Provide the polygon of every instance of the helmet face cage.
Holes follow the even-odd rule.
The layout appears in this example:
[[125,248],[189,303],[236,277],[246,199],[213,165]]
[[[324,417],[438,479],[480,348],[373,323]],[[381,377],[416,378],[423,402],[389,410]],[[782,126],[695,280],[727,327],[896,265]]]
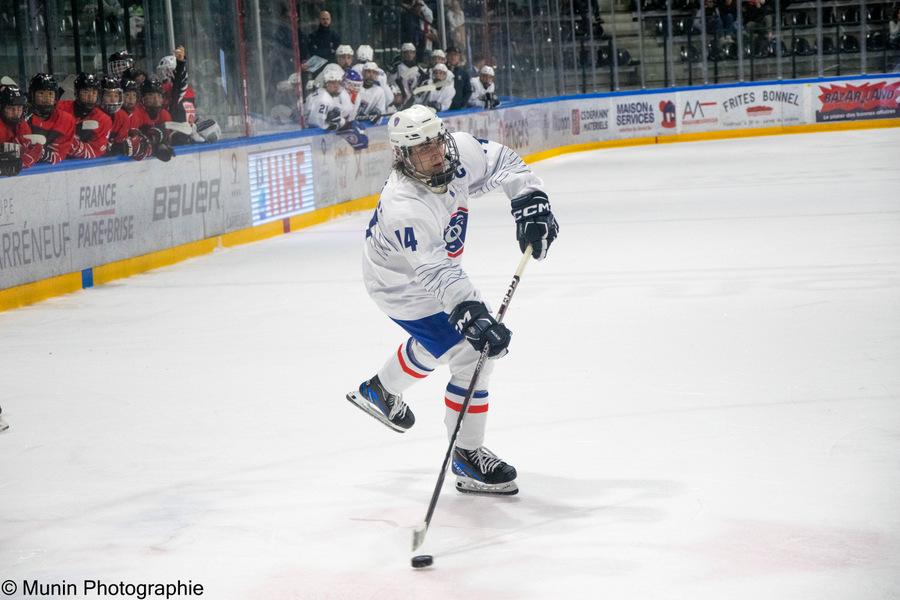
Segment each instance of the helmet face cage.
[[109,76],[117,78],[121,78],[126,71],[134,66],[134,59],[126,50],[112,54],[109,58],[107,68]]
[[[123,91],[119,83],[116,79],[108,77],[104,77],[101,81],[100,103],[102,110],[111,116],[115,114],[123,105],[124,96]],[[105,96],[109,93],[116,93],[118,100],[115,102],[108,102]]]
[[[41,73],[37,73],[31,80],[29,85],[28,96],[33,112],[42,118],[48,118],[52,113],[59,98],[59,90],[58,83],[52,75]],[[36,103],[36,91],[49,91],[53,92],[53,102],[49,105],[40,104]]]
[[[395,148],[395,165],[405,174],[421,182],[434,191],[441,193],[446,192],[447,187],[454,177],[460,163],[458,148],[453,138],[443,127],[441,131],[436,137],[415,146]],[[427,173],[425,167],[414,154],[414,149],[433,143],[443,144],[444,167],[439,173]]]
[[[93,74],[81,73],[76,78],[74,84],[76,103],[84,110],[89,112],[92,109],[100,102],[101,88],[100,82]],[[89,103],[84,102],[81,97],[82,90],[96,90],[98,99],[93,102]]]

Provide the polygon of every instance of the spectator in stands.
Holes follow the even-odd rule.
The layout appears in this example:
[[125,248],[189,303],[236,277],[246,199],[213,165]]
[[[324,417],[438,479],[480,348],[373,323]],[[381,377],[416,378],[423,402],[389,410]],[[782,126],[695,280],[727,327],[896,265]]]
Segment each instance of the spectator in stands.
[[430,51],[437,38],[437,30],[432,27],[433,19],[433,14],[430,8],[426,5],[424,0],[400,0],[403,11],[401,17],[401,39],[410,40],[416,48],[416,59],[421,63],[426,53]]
[[726,43],[731,43],[736,33],[735,25],[737,16],[735,0],[717,0],[717,11],[721,27],[715,31],[717,37],[723,35]]
[[11,85],[2,85],[0,89],[0,176],[13,176],[18,174],[22,168],[29,168],[39,161],[43,153],[43,145],[32,138],[32,131],[24,117],[27,99],[17,86]]
[[341,40],[339,34],[332,29],[332,17],[330,12],[326,10],[322,10],[319,15],[319,27],[310,35],[309,46],[311,54],[318,56],[329,62],[334,61],[336,48],[341,45]]
[[453,75],[453,81],[455,89],[454,97],[450,107],[451,110],[465,108],[472,93],[471,78],[467,68],[461,64],[461,55],[458,48],[451,46],[447,51],[447,65]]
[[471,78],[471,86],[473,91],[468,103],[470,107],[481,107],[487,109],[492,109],[497,107],[500,103],[496,95],[494,82],[495,78],[495,74],[494,70],[491,66],[485,65],[480,69],[478,77]]
[[894,6],[889,23],[889,43],[890,47],[896,49],[900,48],[900,4]]
[[446,26],[448,30],[449,38],[452,47],[463,48],[467,47],[465,24],[465,15],[459,0],[450,0],[447,10],[446,17]]
[[28,94],[32,113],[28,121],[33,134],[43,135],[46,141],[40,162],[46,162],[52,164],[58,164],[68,155],[74,139],[75,131],[75,119],[69,114],[56,108],[60,94],[59,86],[55,78],[51,75],[43,73],[37,73],[30,81]]

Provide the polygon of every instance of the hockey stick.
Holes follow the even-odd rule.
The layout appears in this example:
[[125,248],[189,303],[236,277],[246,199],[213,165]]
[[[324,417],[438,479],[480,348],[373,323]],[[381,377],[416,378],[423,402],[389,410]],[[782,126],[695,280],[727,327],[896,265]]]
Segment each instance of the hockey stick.
[[[423,543],[433,515],[439,497],[461,425],[471,400],[481,371],[487,358],[490,349],[488,344],[482,350],[469,385],[452,435],[449,444],[427,512],[423,523],[414,529],[412,537],[412,551],[417,550]],[[532,246],[528,245],[523,255],[498,311],[496,319],[498,323],[502,322],[509,305],[529,259],[532,255]]]

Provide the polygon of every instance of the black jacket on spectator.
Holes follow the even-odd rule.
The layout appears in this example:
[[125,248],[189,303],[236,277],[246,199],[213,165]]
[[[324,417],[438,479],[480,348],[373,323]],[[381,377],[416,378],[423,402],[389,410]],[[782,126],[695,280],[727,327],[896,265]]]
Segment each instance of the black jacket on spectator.
[[450,110],[465,108],[472,93],[471,81],[469,71],[465,66],[458,65],[452,69],[454,79],[455,95],[451,103]]
[[309,50],[311,55],[319,56],[330,62],[334,62],[334,52],[341,43],[340,37],[331,27],[325,28],[320,25],[309,37]]

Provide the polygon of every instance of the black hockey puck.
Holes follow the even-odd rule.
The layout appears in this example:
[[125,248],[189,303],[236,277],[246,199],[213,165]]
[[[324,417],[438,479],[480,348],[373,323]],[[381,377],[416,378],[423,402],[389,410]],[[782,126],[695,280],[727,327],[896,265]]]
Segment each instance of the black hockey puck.
[[427,567],[433,564],[433,555],[417,555],[419,556],[414,556],[411,560],[412,567],[418,569]]

